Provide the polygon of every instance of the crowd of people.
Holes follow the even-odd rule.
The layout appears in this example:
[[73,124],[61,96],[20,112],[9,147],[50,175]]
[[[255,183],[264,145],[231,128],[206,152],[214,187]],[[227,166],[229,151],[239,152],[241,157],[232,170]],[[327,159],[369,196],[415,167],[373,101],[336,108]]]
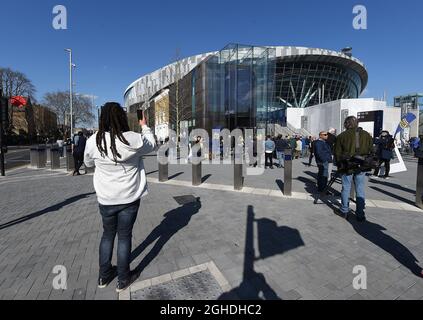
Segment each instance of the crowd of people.
[[[146,176],[142,156],[154,150],[157,142],[144,117],[138,121],[143,134],[130,131],[126,114],[118,103],[106,103],[102,108],[100,119],[99,130],[87,139],[81,131],[69,141],[57,141],[60,146],[72,145],[75,168],[74,175],[79,175],[80,166],[97,167],[93,178],[103,224],[103,234],[99,248],[99,270],[98,287],[104,288],[117,276],[118,280],[116,291],[120,292],[128,287],[139,275],[130,269],[132,231],[143,196],[147,194]],[[308,158],[306,165],[311,166],[314,157],[318,170],[317,183],[319,198],[328,196],[328,182],[333,174],[342,181],[341,204],[338,213],[348,219],[349,211],[350,192],[353,180],[357,197],[355,217],[360,222],[365,221],[365,177],[373,168],[375,177],[379,175],[381,166],[385,168],[383,177],[389,177],[390,165],[395,145],[394,139],[387,131],[383,131],[379,137],[373,139],[370,134],[358,126],[356,117],[348,117],[344,122],[345,131],[338,135],[333,128],[320,132],[318,138],[297,136],[267,136],[264,143],[265,167],[273,170],[275,158],[279,168],[284,166],[285,153],[288,149],[295,159]],[[236,146],[247,153],[242,136],[237,139],[232,138],[229,146],[220,139],[220,158],[229,157]],[[117,267],[111,264],[116,233],[118,235],[117,256]],[[194,145],[204,145],[204,139],[197,137],[190,143],[189,154],[191,158]],[[422,137],[421,136],[416,153],[420,149],[423,158]],[[254,156],[257,156],[257,139],[253,141]],[[210,155],[197,152],[197,156],[209,157]],[[336,174],[332,168],[337,167]]]

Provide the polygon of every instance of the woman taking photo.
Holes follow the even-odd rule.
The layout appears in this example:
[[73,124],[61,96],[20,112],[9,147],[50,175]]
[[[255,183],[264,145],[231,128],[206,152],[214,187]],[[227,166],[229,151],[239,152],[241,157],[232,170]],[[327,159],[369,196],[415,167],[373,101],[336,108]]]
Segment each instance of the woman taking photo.
[[[94,175],[94,186],[97,196],[103,224],[103,233],[99,249],[99,265],[100,269],[98,283],[99,288],[105,288],[117,275],[118,279],[116,291],[119,292],[128,288],[137,276],[130,271],[130,263],[132,231],[140,205],[141,198],[147,194],[146,176],[143,163],[142,156],[153,151],[155,144],[154,136],[147,126],[145,117],[138,121],[142,129],[142,134],[130,131],[126,113],[118,103],[110,102],[105,104],[102,108],[99,124],[99,131],[87,140],[84,159],[86,167],[96,167]],[[113,267],[111,263],[116,234],[118,235],[117,258],[117,267]]]

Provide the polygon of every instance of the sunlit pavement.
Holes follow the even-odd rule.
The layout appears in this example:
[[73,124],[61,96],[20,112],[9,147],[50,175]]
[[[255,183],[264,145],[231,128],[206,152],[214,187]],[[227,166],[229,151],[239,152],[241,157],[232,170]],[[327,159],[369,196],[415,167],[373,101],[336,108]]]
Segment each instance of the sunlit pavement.
[[[189,185],[191,174],[189,166],[171,166],[169,176],[177,174],[168,184],[157,183],[155,157],[147,157],[145,162],[149,178],[149,195],[144,199],[134,228],[133,243],[134,259],[131,266],[141,271],[140,282],[206,263],[212,262],[230,285],[220,298],[267,299],[423,299],[423,279],[417,276],[423,257],[423,212],[412,207],[416,163],[408,163],[410,171],[386,181],[369,182],[368,197],[381,203],[367,208],[368,223],[358,224],[353,217],[348,221],[336,216],[326,204],[314,205],[309,195],[312,191],[312,174],[317,169],[305,167],[300,161],[294,164],[293,191],[307,196],[289,199],[271,193],[235,192],[228,188],[218,189],[212,186],[231,186],[231,168],[204,167],[204,176],[210,174],[202,187],[196,188]],[[116,280],[105,289],[97,289],[98,246],[101,235],[101,221],[90,175],[75,177],[69,176],[63,171],[20,169],[0,180],[1,209],[0,228],[0,299],[118,299],[115,289]],[[245,188],[280,191],[277,179],[283,180],[282,169],[275,169],[260,177],[246,177]],[[63,265],[67,271],[67,290],[53,289],[54,278],[53,267]],[[353,285],[354,279],[362,274],[352,272],[356,266],[364,266],[367,272],[367,289],[356,290]],[[198,205],[180,205],[173,197],[191,195],[199,199]],[[406,203],[414,210],[398,209],[395,204]]]

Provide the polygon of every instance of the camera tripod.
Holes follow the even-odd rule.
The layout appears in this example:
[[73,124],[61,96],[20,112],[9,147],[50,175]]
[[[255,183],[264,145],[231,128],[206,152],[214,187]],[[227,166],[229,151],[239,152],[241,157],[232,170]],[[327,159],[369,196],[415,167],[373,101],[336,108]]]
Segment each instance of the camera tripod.
[[334,175],[332,175],[331,179],[325,188],[322,192],[318,193],[315,199],[314,204],[317,204],[319,199],[321,199],[322,195],[325,195],[336,181],[337,179],[341,177],[342,174],[343,173],[338,170]]

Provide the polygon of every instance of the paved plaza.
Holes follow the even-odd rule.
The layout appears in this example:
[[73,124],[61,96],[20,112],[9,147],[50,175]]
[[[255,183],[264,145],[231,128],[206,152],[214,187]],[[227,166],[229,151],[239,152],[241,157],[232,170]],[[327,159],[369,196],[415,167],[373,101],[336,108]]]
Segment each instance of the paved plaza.
[[[194,298],[189,292],[199,292],[195,284],[203,287],[201,299],[280,299],[284,300],[315,299],[423,299],[423,279],[416,275],[423,264],[423,211],[414,206],[415,195],[416,161],[407,158],[408,172],[396,175],[390,180],[370,179],[367,189],[367,223],[359,224],[353,219],[346,220],[334,214],[333,209],[339,200],[336,196],[341,186],[336,183],[329,203],[313,204],[316,167],[306,167],[300,159],[293,164],[293,198],[283,196],[283,169],[266,170],[265,175],[245,178],[244,188],[241,192],[232,190],[233,169],[231,165],[217,166],[203,165],[204,183],[199,187],[191,187],[191,168],[187,165],[170,165],[169,170],[170,182],[159,184],[156,159],[153,154],[144,158],[149,184],[149,195],[143,200],[134,229],[131,267],[141,271],[141,276],[131,289],[119,296],[115,291],[116,279],[105,289],[97,289],[98,263],[98,249],[102,228],[91,174],[75,177],[70,176],[63,170],[19,168],[0,179],[0,299],[159,299],[161,291],[176,294],[164,296],[169,299]],[[55,275],[52,271],[56,265],[64,265],[67,271],[67,290],[55,290],[52,285]],[[367,290],[357,290],[353,288],[354,266],[365,266],[367,271]],[[191,198],[196,201],[180,201]],[[203,293],[210,288],[210,294]]]

